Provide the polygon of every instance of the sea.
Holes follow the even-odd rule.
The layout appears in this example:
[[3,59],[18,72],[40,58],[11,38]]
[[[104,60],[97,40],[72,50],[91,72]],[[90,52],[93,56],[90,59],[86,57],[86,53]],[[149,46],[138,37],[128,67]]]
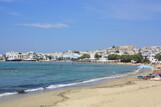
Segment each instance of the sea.
[[130,65],[109,64],[84,64],[68,62],[17,62],[0,62],[0,97],[8,96],[17,94],[28,93],[39,91],[49,90],[73,86],[90,83],[98,81],[105,79],[110,79],[117,78],[123,75],[136,70],[138,66]]

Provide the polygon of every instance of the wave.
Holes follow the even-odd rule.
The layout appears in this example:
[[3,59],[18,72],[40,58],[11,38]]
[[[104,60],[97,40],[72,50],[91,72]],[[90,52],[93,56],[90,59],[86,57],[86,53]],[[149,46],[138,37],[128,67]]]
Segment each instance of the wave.
[[13,95],[15,95],[19,93],[17,92],[8,92],[0,94],[0,97],[8,96]]
[[[60,84],[54,85],[50,85],[47,87],[45,88],[48,89],[54,89],[66,87],[79,85],[83,84],[90,83],[94,82],[108,79],[112,79],[119,78],[125,76],[125,74],[121,74],[123,75],[118,75],[107,77],[97,78],[84,81],[80,82],[71,83],[67,84]],[[127,74],[126,73],[126,75],[127,75]]]
[[40,88],[30,89],[25,90],[25,92],[33,92],[38,91],[42,91],[46,88],[41,87]]

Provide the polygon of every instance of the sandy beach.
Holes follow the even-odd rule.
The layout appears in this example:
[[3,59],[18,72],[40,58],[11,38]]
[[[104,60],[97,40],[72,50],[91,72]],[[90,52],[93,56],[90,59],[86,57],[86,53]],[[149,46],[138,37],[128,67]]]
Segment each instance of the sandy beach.
[[157,107],[161,107],[161,101],[160,103],[161,93],[160,94],[161,86],[161,81],[140,80],[136,79],[136,75],[130,75],[130,76],[119,79],[113,80],[109,82],[105,82],[96,86],[85,87],[81,87],[69,88],[64,90],[58,91],[54,91],[46,92],[34,95],[27,96],[22,98],[18,98],[13,100],[5,101],[0,103],[0,107],[108,107]]

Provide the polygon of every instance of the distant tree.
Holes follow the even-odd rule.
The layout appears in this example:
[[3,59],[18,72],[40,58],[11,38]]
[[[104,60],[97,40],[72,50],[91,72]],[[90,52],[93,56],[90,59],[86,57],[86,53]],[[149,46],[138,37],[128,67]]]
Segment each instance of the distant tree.
[[97,59],[101,58],[102,56],[96,53],[94,57]]
[[108,55],[108,60],[119,60],[120,59],[120,55],[114,54],[110,54],[112,55]]
[[143,58],[142,54],[138,53],[140,54],[136,54],[131,56],[132,58],[132,60],[137,61],[135,62],[139,63],[143,62]]
[[159,61],[161,61],[161,53],[157,54],[156,53],[155,58]]
[[[129,55],[123,54],[125,55],[123,55],[112,54],[108,56],[108,60],[120,60],[122,62],[131,62],[132,60],[137,62],[135,63],[139,63],[143,62],[143,56],[141,54]],[[144,61],[147,61],[148,63],[147,59]]]
[[84,54],[78,59],[81,59],[90,58],[90,55],[88,54]]
[[117,47],[115,46],[114,44],[112,47],[113,49]]
[[121,61],[122,62],[131,62],[132,58],[130,55],[121,55],[121,59],[120,57]]
[[149,64],[150,62],[148,58],[146,57],[143,59],[143,63],[145,63]]
[[52,58],[52,56],[47,56],[50,61]]

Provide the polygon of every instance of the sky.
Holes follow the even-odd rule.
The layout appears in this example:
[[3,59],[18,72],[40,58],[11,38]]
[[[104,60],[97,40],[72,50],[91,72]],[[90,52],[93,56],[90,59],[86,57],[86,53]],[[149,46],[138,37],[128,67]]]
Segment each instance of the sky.
[[156,45],[161,45],[161,0],[0,0],[0,53],[4,53],[10,51],[24,51],[47,52],[52,52],[70,50],[90,50],[101,49],[109,47],[113,45],[134,45],[138,47],[142,47]]

